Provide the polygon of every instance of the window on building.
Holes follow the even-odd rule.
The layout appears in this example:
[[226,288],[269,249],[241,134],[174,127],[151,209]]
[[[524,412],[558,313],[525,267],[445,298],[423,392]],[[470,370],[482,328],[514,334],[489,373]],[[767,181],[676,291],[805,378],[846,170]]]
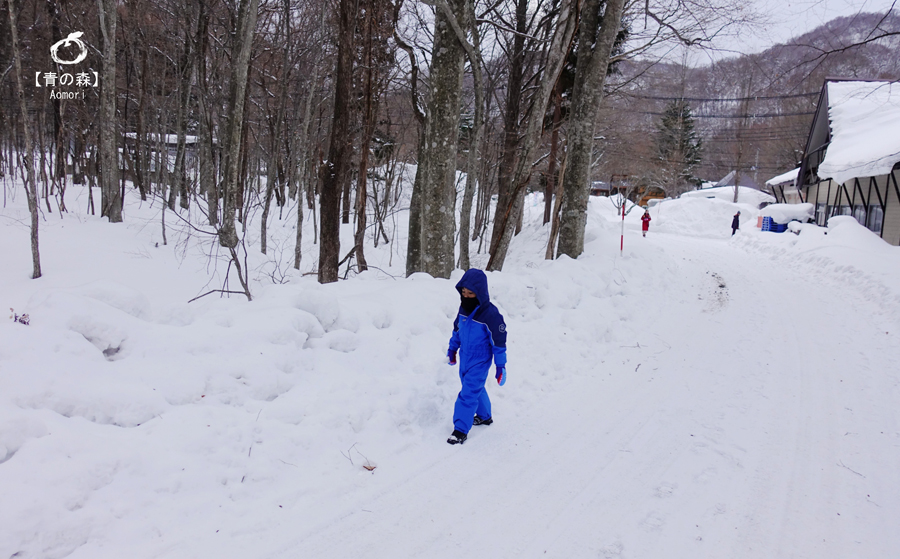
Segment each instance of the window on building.
[[861,225],[866,226],[866,207],[863,205],[857,205],[853,207],[852,214],[853,216]]
[[880,205],[873,205],[868,213],[868,216],[866,225],[868,229],[879,235],[881,234],[884,212]]

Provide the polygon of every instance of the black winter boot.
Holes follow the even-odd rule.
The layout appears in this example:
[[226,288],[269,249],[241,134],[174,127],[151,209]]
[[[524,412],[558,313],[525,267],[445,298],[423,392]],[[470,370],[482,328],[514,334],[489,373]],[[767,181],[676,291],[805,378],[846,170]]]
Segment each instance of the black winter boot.
[[484,419],[477,415],[474,415],[473,425],[477,426],[478,425],[490,425],[493,423],[493,419],[490,417],[486,419]]
[[459,444],[463,444],[467,438],[467,434],[462,432],[458,430],[454,430],[451,435],[447,442],[452,445]]

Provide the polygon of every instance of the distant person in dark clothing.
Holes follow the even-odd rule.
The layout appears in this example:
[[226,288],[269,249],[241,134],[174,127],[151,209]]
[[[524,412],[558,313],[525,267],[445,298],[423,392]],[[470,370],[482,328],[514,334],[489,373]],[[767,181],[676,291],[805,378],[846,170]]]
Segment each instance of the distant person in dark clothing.
[[732,223],[732,237],[739,228],[740,224],[740,211],[739,211],[734,215]]

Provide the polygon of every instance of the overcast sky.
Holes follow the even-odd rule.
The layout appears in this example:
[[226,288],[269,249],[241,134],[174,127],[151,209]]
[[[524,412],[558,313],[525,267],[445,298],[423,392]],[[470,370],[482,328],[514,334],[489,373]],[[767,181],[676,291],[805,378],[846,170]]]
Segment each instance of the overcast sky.
[[862,12],[886,12],[892,5],[892,0],[756,0],[765,13],[771,14],[771,24],[764,29],[751,34],[742,34],[739,44],[744,44],[738,49],[746,52],[758,52],[775,44],[787,41],[793,37],[801,35],[837,17],[852,15]]
[[[675,62],[685,61],[692,66],[702,66],[714,60],[742,54],[748,54],[762,51],[774,45],[786,42],[838,17],[855,15],[861,12],[885,13],[890,9],[895,0],[748,0],[755,3],[760,13],[765,14],[768,20],[766,24],[732,31],[730,35],[716,39],[714,46],[719,50],[691,49],[686,60],[682,58],[685,51],[670,46],[663,56]],[[900,0],[898,0],[893,12],[900,12]]]

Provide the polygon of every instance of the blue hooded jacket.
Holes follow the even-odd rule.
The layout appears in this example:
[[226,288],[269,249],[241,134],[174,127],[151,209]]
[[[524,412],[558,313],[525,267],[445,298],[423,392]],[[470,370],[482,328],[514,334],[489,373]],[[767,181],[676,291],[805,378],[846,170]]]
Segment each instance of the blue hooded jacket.
[[449,345],[449,351],[460,351],[460,374],[464,375],[471,370],[487,373],[492,360],[500,367],[507,363],[506,346],[507,333],[504,320],[498,309],[490,301],[486,273],[477,269],[469,269],[455,286],[460,295],[465,287],[476,294],[479,304],[468,316],[459,312],[453,326],[453,332]]

